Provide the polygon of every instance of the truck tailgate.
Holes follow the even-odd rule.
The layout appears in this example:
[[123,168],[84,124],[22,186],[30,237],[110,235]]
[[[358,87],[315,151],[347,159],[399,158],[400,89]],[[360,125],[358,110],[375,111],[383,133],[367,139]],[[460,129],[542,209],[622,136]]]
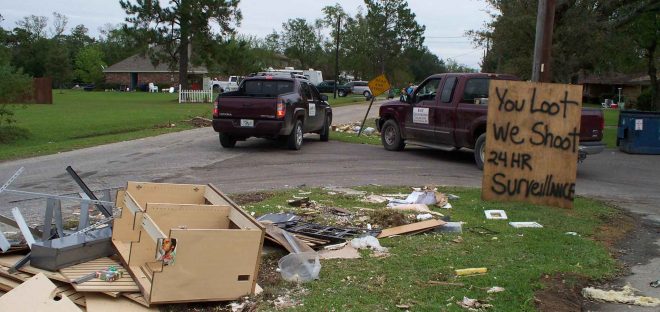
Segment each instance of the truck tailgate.
[[276,118],[277,101],[277,97],[262,97],[240,96],[221,96],[219,99],[218,111],[221,118],[225,118],[229,117],[234,118],[265,119]]
[[580,142],[593,141],[600,141],[603,135],[604,115],[601,109],[597,108],[583,108],[581,117],[580,138]]

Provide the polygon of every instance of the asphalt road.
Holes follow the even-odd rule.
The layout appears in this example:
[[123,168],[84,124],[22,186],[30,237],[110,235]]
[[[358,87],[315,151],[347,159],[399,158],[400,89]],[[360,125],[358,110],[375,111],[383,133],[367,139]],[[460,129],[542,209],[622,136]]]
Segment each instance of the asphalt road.
[[[320,142],[317,135],[307,135],[301,151],[290,151],[273,141],[254,139],[238,143],[235,149],[224,149],[220,147],[217,134],[210,128],[200,128],[161,136],[111,144],[52,155],[0,163],[0,183],[4,183],[21,165],[27,169],[11,187],[17,189],[55,194],[80,192],[65,171],[67,165],[73,166],[92,189],[122,187],[128,180],[180,183],[213,183],[226,193],[235,193],[296,187],[300,185],[313,186],[353,186],[369,184],[421,186],[427,184],[481,187],[481,172],[475,166],[470,152],[444,152],[418,148],[408,148],[402,152],[387,152],[380,146],[352,144],[337,142]],[[638,214],[657,226],[660,222],[660,168],[657,164],[660,156],[630,155],[614,150],[608,150],[602,154],[591,156],[578,167],[577,194],[606,200]],[[651,278],[660,278],[660,261],[656,258],[637,265],[630,281],[647,295],[660,297],[660,290],[648,287]],[[10,216],[9,209],[14,206],[33,207],[33,211],[24,211],[28,218],[36,222],[44,206],[37,201],[17,201],[25,198],[6,193],[0,195],[0,213]],[[335,108],[334,124],[362,120],[367,104]],[[653,247],[658,251],[659,238]]]

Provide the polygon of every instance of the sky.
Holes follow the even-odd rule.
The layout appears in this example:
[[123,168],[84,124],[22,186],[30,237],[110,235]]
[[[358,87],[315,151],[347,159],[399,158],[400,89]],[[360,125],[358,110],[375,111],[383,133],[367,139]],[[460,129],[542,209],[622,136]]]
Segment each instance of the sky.
[[[484,0],[409,0],[408,4],[414,14],[418,23],[426,26],[425,37],[425,45],[441,59],[451,58],[462,64],[478,69],[483,53],[482,47],[475,48],[465,34],[467,30],[480,29],[489,20],[488,7]],[[90,31],[90,35],[96,38],[99,34],[99,28],[107,24],[118,24],[124,22],[125,12],[120,8],[119,1],[107,0],[0,0],[0,13],[4,19],[0,24],[4,29],[10,29],[16,26],[16,22],[25,16],[34,15],[49,17],[49,27],[52,26],[52,12],[58,12],[69,17],[68,30],[79,24],[85,25]],[[339,3],[351,16],[358,12],[358,7],[364,8],[364,1],[357,0],[241,0],[239,6],[243,16],[242,22],[237,29],[238,33],[262,38],[274,30],[281,31],[282,23],[291,18],[304,18],[311,22],[322,17],[321,8]]]

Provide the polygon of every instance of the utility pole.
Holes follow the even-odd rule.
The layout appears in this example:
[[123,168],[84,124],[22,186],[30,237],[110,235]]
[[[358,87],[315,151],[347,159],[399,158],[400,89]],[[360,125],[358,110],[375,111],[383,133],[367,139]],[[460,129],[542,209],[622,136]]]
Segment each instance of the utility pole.
[[333,98],[337,99],[337,95],[339,80],[339,49],[340,31],[340,27],[341,15],[337,13],[337,18],[336,39],[336,43],[335,64],[335,80],[334,87]]
[[552,39],[554,23],[554,16],[556,0],[539,0],[537,17],[533,67],[532,72],[532,81],[537,82],[551,82],[551,59]]

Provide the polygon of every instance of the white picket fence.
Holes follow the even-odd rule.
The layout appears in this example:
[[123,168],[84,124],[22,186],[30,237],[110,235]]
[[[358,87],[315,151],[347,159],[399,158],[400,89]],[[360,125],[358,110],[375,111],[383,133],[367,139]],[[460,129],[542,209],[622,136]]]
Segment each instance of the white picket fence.
[[210,103],[214,100],[213,97],[213,90],[182,90],[179,84],[179,103]]

